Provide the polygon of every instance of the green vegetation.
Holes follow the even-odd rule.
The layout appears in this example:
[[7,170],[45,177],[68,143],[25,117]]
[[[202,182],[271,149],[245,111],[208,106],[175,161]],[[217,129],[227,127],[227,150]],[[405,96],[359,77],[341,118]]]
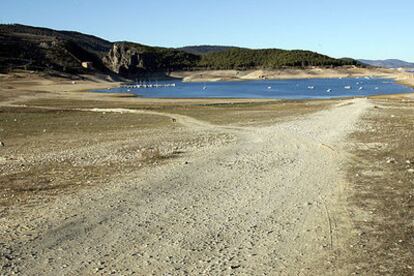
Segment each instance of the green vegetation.
[[278,49],[265,49],[257,50],[237,48],[221,52],[210,53],[202,56],[200,66],[209,69],[245,69],[256,68],[275,69],[287,67],[296,67],[319,66],[325,67],[330,66],[359,65],[357,61],[350,59],[336,59],[313,52],[300,50],[294,50],[290,51]]
[[99,71],[105,73],[110,73],[102,63],[102,59],[111,48],[112,43],[97,37],[76,32],[60,31],[44,28],[40,28],[16,24],[9,25],[5,24],[0,24],[0,72],[5,72],[15,69],[21,69],[45,71],[54,71],[71,73],[75,74],[88,72],[81,65],[81,61],[90,61],[94,63],[94,67]]
[[239,47],[227,46],[220,46],[204,45],[201,45],[197,46],[189,46],[178,48],[176,49],[182,51],[196,55],[204,55],[210,53],[222,52],[228,50],[232,49],[236,49]]
[[[362,66],[358,61],[351,59],[337,59],[309,51],[298,50],[264,49],[259,50],[224,46],[191,46],[178,49],[171,48],[153,47],[130,42],[110,42],[97,37],[76,32],[54,30],[21,25],[0,25],[0,72],[7,72],[14,69],[20,69],[63,72],[74,74],[97,72],[134,79],[144,76],[148,73],[183,70],[236,69],[240,70],[249,69],[259,69],[302,68],[310,66],[332,67],[348,65]],[[82,68],[81,63],[85,61],[92,62],[94,68]]]
[[212,46],[200,46],[190,50],[193,52],[201,51],[205,53],[199,55],[193,54],[188,51],[181,51],[176,49],[156,47],[151,47],[139,44],[126,42],[122,42],[124,46],[131,52],[132,49],[139,54],[147,71],[167,71],[178,70],[211,69],[215,70],[219,69],[224,70],[238,69],[240,70],[261,68],[266,69],[295,68],[302,68],[310,66],[333,67],[350,65],[361,66],[358,61],[351,59],[336,59],[310,51],[296,50],[291,51],[278,49],[260,49],[258,50],[243,48]]
[[172,48],[154,47],[149,46],[136,43],[128,42],[115,42],[123,51],[123,56],[131,55],[136,54],[142,63],[142,66],[145,71],[154,72],[176,70],[183,70],[187,69],[190,70],[198,65],[201,58],[197,55],[192,54]]

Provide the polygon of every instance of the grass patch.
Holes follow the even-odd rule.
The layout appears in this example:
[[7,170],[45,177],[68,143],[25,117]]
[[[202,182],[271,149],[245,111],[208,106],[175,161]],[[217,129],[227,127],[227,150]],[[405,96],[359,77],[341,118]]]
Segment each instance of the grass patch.
[[[40,199],[43,201],[64,194],[72,193],[89,187],[93,185],[103,185],[109,182],[113,179],[121,179],[123,175],[127,174],[147,166],[157,165],[170,159],[178,157],[181,153],[173,151],[167,152],[163,152],[154,146],[149,148],[144,148],[138,151],[132,149],[135,153],[132,159],[124,160],[120,160],[115,157],[107,162],[92,165],[87,156],[83,157],[85,164],[79,164],[69,158],[59,162],[53,161],[29,164],[19,171],[0,175],[0,206],[6,206],[20,204],[26,204]],[[125,155],[121,151],[118,156]]]
[[99,100],[39,99],[26,103],[30,106],[49,106],[65,108],[123,108],[147,110],[169,113],[174,113],[193,117],[197,119],[211,122],[217,124],[254,124],[269,123],[277,121],[288,116],[292,116],[303,115],[325,109],[337,101],[335,100],[324,100],[302,101],[291,100],[277,101],[241,101],[228,99],[217,102],[210,100],[191,100],[187,99],[179,100],[133,99],[122,101],[114,99],[111,101],[105,100],[99,101]]
[[94,112],[87,112],[64,110],[50,110],[30,108],[20,108],[2,107],[0,110],[0,138],[6,143],[13,143],[15,139],[30,139],[37,136],[50,136],[69,135],[71,136],[112,132],[120,132],[124,130],[135,130],[153,128],[166,126],[170,123],[169,119],[162,116],[139,114],[98,113]]
[[355,268],[355,272],[362,275],[413,275],[414,271],[414,133],[414,103],[409,101],[403,102],[397,99],[375,100],[376,108],[369,114],[364,117],[362,129],[353,134],[352,138],[359,146],[353,150],[354,160],[349,169],[348,177],[351,183],[348,203],[354,225],[358,234],[358,238],[349,250],[348,258],[349,264]]

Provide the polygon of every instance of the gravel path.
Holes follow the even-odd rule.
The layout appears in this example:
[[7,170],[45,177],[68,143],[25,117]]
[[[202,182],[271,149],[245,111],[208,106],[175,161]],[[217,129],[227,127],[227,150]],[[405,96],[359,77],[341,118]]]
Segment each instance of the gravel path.
[[[184,116],[167,114],[179,123],[198,131],[210,131],[233,134],[237,139],[229,144],[207,147],[161,166],[148,168],[109,183],[106,188],[81,194],[78,198],[64,198],[57,200],[49,210],[27,223],[43,229],[38,236],[11,246],[13,258],[3,271],[19,271],[27,275],[55,275],[104,274],[171,275],[213,275],[310,274],[319,261],[328,259],[337,245],[338,233],[335,227],[335,203],[342,181],[341,165],[345,157],[341,145],[345,136],[352,131],[358,119],[371,105],[366,98],[345,101],[331,109],[312,114],[304,118],[267,127],[231,128],[217,126]],[[144,111],[96,109],[97,112],[126,112],[139,113]]]

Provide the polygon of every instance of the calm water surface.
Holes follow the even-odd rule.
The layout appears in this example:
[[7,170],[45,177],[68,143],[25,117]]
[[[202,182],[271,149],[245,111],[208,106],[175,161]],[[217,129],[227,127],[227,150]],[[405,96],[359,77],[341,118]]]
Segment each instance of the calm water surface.
[[383,94],[393,94],[414,92],[414,89],[398,84],[393,80],[388,79],[370,78],[344,78],[342,79],[309,79],[287,80],[267,80],[212,82],[185,83],[180,81],[170,81],[144,82],[154,84],[170,84],[174,83],[176,87],[138,88],[117,88],[106,90],[99,90],[99,92],[120,93],[132,93],[142,97],[151,98],[269,98],[292,99],[331,98],[342,97],[365,96]]

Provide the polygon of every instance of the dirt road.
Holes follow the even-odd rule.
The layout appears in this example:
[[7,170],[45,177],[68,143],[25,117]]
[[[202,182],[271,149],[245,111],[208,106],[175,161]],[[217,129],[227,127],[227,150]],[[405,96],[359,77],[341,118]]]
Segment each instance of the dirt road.
[[[340,273],[331,262],[339,243],[342,229],[337,228],[335,215],[341,207],[338,202],[343,182],[341,166],[346,157],[342,149],[342,143],[345,136],[352,131],[359,117],[372,106],[367,99],[355,99],[343,102],[332,108],[296,120],[263,127],[223,127],[180,115],[167,115],[197,133],[210,132],[226,133],[235,137],[234,142],[202,148],[190,154],[157,167],[149,167],[134,173],[127,174],[123,179],[114,179],[103,188],[83,192],[76,197],[64,197],[56,200],[50,208],[22,223],[29,229],[40,229],[38,235],[7,246],[10,251],[10,260],[4,260],[6,271],[20,271],[27,275],[89,274],[96,273],[100,274],[175,275],[212,275],[231,274],[250,275],[273,274],[292,275],[309,274],[319,270],[326,273]],[[95,112],[145,112],[114,109],[96,109]]]

